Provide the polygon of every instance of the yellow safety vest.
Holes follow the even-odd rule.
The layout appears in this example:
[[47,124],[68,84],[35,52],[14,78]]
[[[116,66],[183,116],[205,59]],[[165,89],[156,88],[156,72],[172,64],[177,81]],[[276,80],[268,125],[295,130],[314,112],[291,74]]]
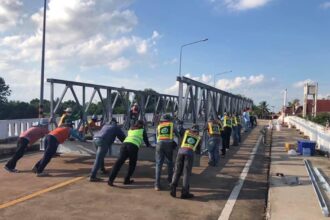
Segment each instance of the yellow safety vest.
[[192,133],[188,130],[186,131],[185,132],[184,136],[181,146],[181,148],[186,148],[190,149],[194,151],[196,151],[196,149],[201,139],[202,138],[198,135],[196,135]]
[[240,117],[236,117],[237,121],[237,125],[240,125],[241,123],[241,118]]
[[131,143],[135,145],[136,145],[139,149],[141,145],[143,140],[143,135],[144,129],[137,129],[133,130],[129,130],[128,133],[127,137],[125,138],[124,143]]
[[162,122],[158,125],[157,129],[158,137],[157,136],[157,141],[168,140],[173,140],[173,128],[174,126],[172,122]]
[[221,132],[219,131],[221,130],[219,124],[212,122],[208,122],[208,129],[209,135],[220,135]]
[[224,127],[230,127],[231,129],[232,125],[232,121],[228,116],[224,116]]
[[238,124],[237,119],[234,115],[234,117],[232,117],[232,126],[237,126]]

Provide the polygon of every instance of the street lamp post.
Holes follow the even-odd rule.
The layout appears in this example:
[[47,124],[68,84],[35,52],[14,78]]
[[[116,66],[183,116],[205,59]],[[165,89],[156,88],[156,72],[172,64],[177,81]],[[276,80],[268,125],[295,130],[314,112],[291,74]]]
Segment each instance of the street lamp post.
[[221,72],[223,73],[218,73],[213,75],[214,84],[213,87],[215,87],[216,81],[215,76],[220,75],[221,75],[232,72],[232,70],[228,70],[230,71]]
[[183,47],[198,43],[208,41],[208,38],[205,38],[205,39],[197,41],[182,45],[180,49],[180,55],[179,70],[179,75],[181,78],[181,71],[182,57],[182,53]]
[[[183,94],[183,83],[181,82],[179,82],[179,91],[178,110],[178,117],[181,121],[182,120],[183,114],[182,104]],[[205,38],[205,39],[189,43],[182,45],[180,49],[180,53],[179,70],[179,75],[180,79],[182,77],[181,74],[182,55],[182,51],[184,47],[194,44],[207,41],[208,39],[209,38]]]
[[46,8],[47,0],[44,0],[44,5],[43,22],[43,31],[42,48],[41,65],[41,70],[40,87],[40,92],[39,109],[39,116],[41,119],[44,115],[43,110],[44,89],[44,71],[45,53],[45,42],[46,24]]

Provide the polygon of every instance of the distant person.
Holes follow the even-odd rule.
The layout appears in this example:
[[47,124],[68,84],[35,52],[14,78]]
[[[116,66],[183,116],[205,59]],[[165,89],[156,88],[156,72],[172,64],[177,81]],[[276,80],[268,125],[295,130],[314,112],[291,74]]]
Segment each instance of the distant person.
[[234,113],[231,118],[232,118],[232,132],[233,142],[233,146],[238,146],[239,142],[239,136],[238,131],[239,133],[239,128],[238,121],[236,117],[236,114]]
[[58,124],[58,128],[59,127],[65,122],[70,120],[72,122],[78,120],[82,118],[82,114],[76,115],[72,115],[73,111],[72,112],[72,108],[69,107],[65,109],[63,114],[62,115]]
[[172,197],[176,197],[176,189],[178,185],[180,178],[183,172],[183,181],[181,195],[181,199],[187,199],[195,197],[190,192],[190,178],[192,171],[194,157],[194,153],[200,154],[201,140],[199,133],[199,126],[195,124],[192,128],[185,131],[184,137],[177,155],[176,160],[175,169],[171,185],[171,189],[170,194]]
[[225,112],[223,117],[222,118],[223,129],[222,136],[222,156],[225,156],[226,152],[227,148],[228,150],[230,146],[230,139],[232,131],[232,120],[230,116]]
[[73,125],[71,120],[66,120],[61,126],[56,128],[47,135],[46,134],[44,145],[45,145],[45,149],[43,157],[34,165],[33,170],[37,175],[37,177],[41,177],[50,175],[47,173],[43,172],[45,168],[55,154],[59,145],[60,144],[61,144],[71,136],[83,142],[85,140],[80,137],[80,136],[77,130],[73,129]]
[[160,182],[162,167],[165,159],[167,164],[168,172],[168,183],[171,183],[173,175],[173,152],[177,145],[177,144],[174,140],[174,134],[178,137],[180,136],[173,123],[172,118],[169,114],[165,114],[160,118],[160,122],[157,128],[156,134],[157,136],[157,142],[155,154],[156,165],[155,174],[155,190],[159,191],[161,188]]
[[208,164],[211,166],[217,166],[219,162],[220,158],[219,152],[219,148],[221,141],[221,127],[219,123],[212,117],[211,116],[207,124],[207,128],[206,128],[209,138],[207,144],[208,154],[209,160]]
[[130,110],[130,120],[134,121],[133,122],[132,124],[136,124],[134,123],[138,120],[139,114],[139,107],[137,103],[134,103]]
[[91,120],[89,120],[85,126],[81,126],[79,129],[79,133],[83,136],[87,134],[88,130],[92,131],[90,132],[96,131],[101,129],[101,126],[97,125],[98,119],[99,118],[95,115],[92,115]]
[[27,147],[32,145],[41,138],[48,134],[49,132],[48,128],[49,120],[45,118],[41,119],[40,120],[40,121],[32,125],[32,127],[27,130],[20,135],[18,139],[17,144],[16,152],[6,164],[4,167],[8,172],[14,172],[12,173],[20,172],[16,169],[15,168],[17,163],[19,159],[23,157]]
[[135,181],[131,179],[131,178],[134,172],[136,165],[138,157],[138,152],[140,147],[141,147],[143,140],[148,148],[152,146],[149,142],[146,131],[144,128],[144,122],[141,120],[139,120],[129,129],[127,137],[126,137],[122,146],[120,150],[120,154],[118,158],[113,167],[109,177],[108,184],[110,186],[114,186],[114,181],[117,176],[119,171],[124,163],[125,163],[126,159],[129,159],[129,167],[124,181],[124,185],[131,184]]
[[117,137],[122,143],[125,140],[126,136],[119,126],[118,127],[117,122],[115,118],[112,118],[112,119],[109,124],[105,124],[100,131],[95,134],[93,140],[93,142],[97,149],[96,156],[90,178],[91,183],[92,182],[97,182],[103,180],[96,176],[99,169],[104,173],[106,173],[104,161],[105,155],[106,157],[107,152],[111,150],[111,147]]

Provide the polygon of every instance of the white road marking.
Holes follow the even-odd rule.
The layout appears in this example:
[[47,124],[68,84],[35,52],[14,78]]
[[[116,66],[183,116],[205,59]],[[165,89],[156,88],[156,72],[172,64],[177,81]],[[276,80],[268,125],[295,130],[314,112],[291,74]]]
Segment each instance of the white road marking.
[[235,204],[244,182],[246,177],[247,176],[251,165],[254,159],[256,153],[260,145],[262,138],[262,136],[260,136],[250,155],[249,159],[246,163],[240,175],[239,179],[231,193],[218,219],[219,220],[228,220],[232,212],[233,208]]

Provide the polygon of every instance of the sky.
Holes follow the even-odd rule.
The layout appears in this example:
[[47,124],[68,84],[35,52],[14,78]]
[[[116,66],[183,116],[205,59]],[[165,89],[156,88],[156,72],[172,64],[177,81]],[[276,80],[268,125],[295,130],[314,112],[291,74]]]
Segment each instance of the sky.
[[[304,82],[317,82],[319,86],[319,97],[324,98],[330,95],[330,0],[301,1],[297,0],[160,0],[47,0],[45,78],[53,78],[135,89],[151,88],[161,93],[178,94],[176,79],[179,73],[180,47],[185,44],[208,38],[207,41],[183,47],[181,74],[213,86],[215,76],[217,88],[251,98],[256,104],[264,100],[278,111],[283,104],[283,90],[288,89],[288,102],[296,98],[302,100]],[[9,99],[14,100],[28,101],[39,96],[41,60],[43,0],[0,0],[0,74],[10,86],[12,93]],[[45,98],[49,99],[50,85],[45,83]],[[56,88],[56,97],[62,93],[61,88]]]

